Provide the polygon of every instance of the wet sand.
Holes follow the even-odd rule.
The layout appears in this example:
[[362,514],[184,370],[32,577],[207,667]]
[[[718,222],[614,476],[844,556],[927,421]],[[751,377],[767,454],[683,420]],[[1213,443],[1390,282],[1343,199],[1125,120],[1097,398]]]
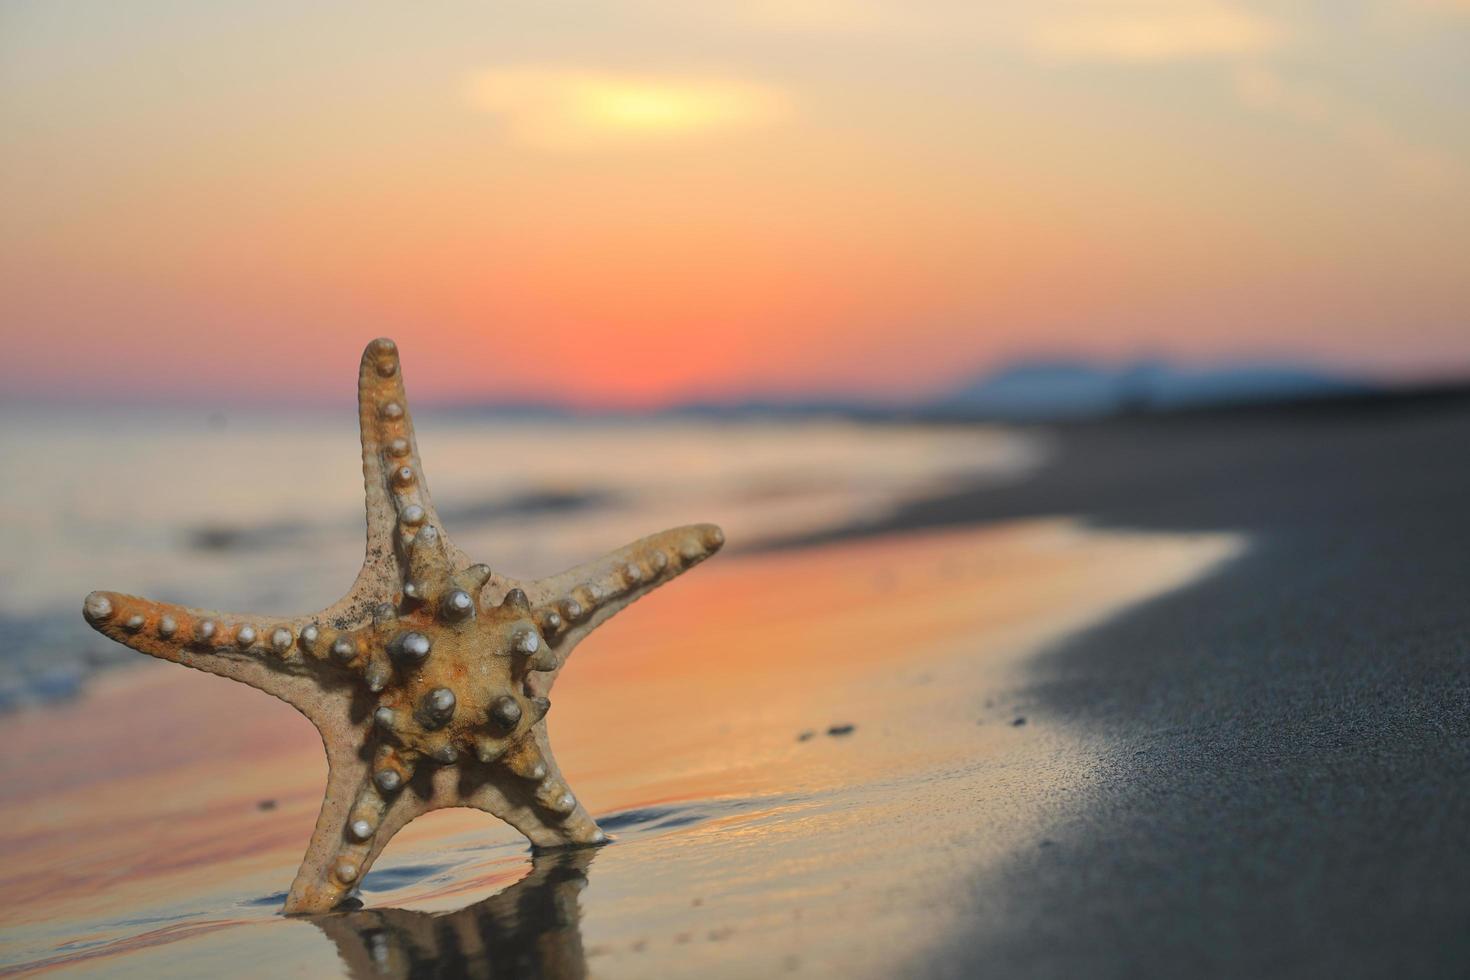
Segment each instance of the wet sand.
[[1046,852],[1020,853],[972,878],[969,929],[916,956],[902,972],[920,976],[1130,977],[1147,976],[1470,976],[1470,558],[1470,394],[1075,426],[1056,433],[1053,463],[1021,486],[963,493],[909,508],[850,534],[961,526],[1071,513],[1102,529],[1244,535],[1248,552],[1192,585],[1136,606],[1034,660],[1017,697],[1032,704],[1033,717],[1103,749],[1072,816],[1050,830],[1055,842]]
[[977,917],[999,875],[1054,851],[1084,821],[1115,756],[1112,744],[1068,723],[1029,678],[1037,655],[1052,660],[1078,632],[1216,574],[1244,552],[1242,535],[1088,530],[1069,520],[1038,519],[981,528],[897,535],[781,553],[725,557],[625,612],[582,646],[558,687],[550,722],[559,759],[571,783],[616,840],[601,850],[531,860],[514,833],[482,814],[450,810],[418,820],[395,839],[363,885],[364,910],[304,921],[276,915],[314,819],[326,768],[315,732],[289,708],[242,686],[156,662],[106,679],[78,703],[0,721],[0,921],[0,959],[12,972],[141,976],[190,975],[377,976],[507,972],[548,976],[894,975],[970,949]]
[[274,915],[311,827],[325,770],[314,732],[288,708],[225,682],[154,663],[112,678],[77,705],[0,721],[1,962],[20,972],[123,975],[393,976],[504,972],[549,976],[1463,976],[1470,958],[1470,582],[1470,408],[1464,398],[1077,425],[1050,431],[1051,461],[1025,482],[951,494],[772,554],[727,556],[636,606],[584,645],[560,685],[551,720],[559,756],[575,787],[617,839],[606,849],[532,861],[510,831],[475,813],[435,813],[400,834],[364,884],[366,909],[305,922]]

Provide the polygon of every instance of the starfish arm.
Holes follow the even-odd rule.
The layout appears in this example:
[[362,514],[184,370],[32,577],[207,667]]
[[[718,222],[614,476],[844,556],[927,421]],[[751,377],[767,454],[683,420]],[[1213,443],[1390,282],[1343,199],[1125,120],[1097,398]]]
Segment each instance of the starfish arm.
[[536,851],[573,847],[598,846],[608,839],[587,810],[570,790],[551,752],[546,727],[543,720],[535,726],[530,735],[488,769],[484,779],[462,796],[462,804],[480,809],[508,823],[530,840]]
[[555,654],[558,670],[578,643],[595,628],[634,601],[716,553],[724,543],[723,531],[714,524],[695,524],[667,530],[636,541],[595,560],[527,586],[538,627]]
[[[344,715],[321,727],[329,765],[328,781],[322,807],[303,861],[282,910],[286,915],[327,912],[339,905],[358,886],[387,843],[408,822],[435,807],[428,797],[408,787],[412,774],[390,749],[380,748],[376,755],[359,749],[368,739],[367,727]],[[338,741],[333,732],[347,736]]]
[[395,549],[395,538],[401,538],[400,527],[411,537],[419,528],[440,526],[426,483],[404,385],[398,350],[392,339],[380,338],[368,344],[361,359],[358,388],[360,429],[366,506],[367,541],[365,561],[351,595],[391,595],[400,588],[409,558]]
[[308,714],[320,694],[320,655],[306,650],[313,645],[319,649],[323,631],[311,621],[241,615],[189,608],[113,592],[92,592],[85,600],[82,613],[90,625],[106,637],[147,655],[236,680],[276,696]]

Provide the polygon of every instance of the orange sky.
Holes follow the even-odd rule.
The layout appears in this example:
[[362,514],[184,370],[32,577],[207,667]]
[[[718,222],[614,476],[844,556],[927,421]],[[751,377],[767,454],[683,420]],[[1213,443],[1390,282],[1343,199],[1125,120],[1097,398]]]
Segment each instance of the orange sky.
[[1316,8],[1203,0],[1038,0],[1010,5],[938,0],[775,0],[726,5],[653,0],[576,4],[113,4],[34,1],[0,10],[0,320],[17,394],[110,399],[314,399],[373,335],[397,337],[418,390],[438,399],[542,397],[588,404],[654,404],[681,396],[850,391],[903,398],[1016,355],[1041,352],[1125,357],[1142,352],[1200,359],[1285,355],[1397,376],[1470,372],[1470,126],[1470,5],[1458,0],[1366,0]]

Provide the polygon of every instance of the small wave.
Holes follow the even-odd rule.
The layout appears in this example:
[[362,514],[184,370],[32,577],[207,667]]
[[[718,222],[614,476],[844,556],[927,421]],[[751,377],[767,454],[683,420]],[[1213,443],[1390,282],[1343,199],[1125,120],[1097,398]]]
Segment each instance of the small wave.
[[442,521],[463,524],[489,523],[505,519],[611,508],[623,502],[621,496],[607,489],[569,490],[544,489],[510,494],[497,499],[476,503],[449,504],[438,508]]
[[734,797],[736,798],[692,800],[679,804],[634,808],[599,817],[597,822],[605,831],[645,832],[687,827],[732,814],[763,808],[770,808],[797,801],[791,797]]
[[283,891],[243,901],[241,905],[249,907],[278,907],[282,905],[288,896],[288,892]]
[[0,632],[7,639],[0,651],[0,715],[27,706],[64,702],[79,695],[88,676],[97,669],[128,661],[127,652],[104,640],[87,627],[74,607],[53,607],[32,614],[0,615]]
[[388,891],[426,881],[443,872],[455,867],[456,863],[442,863],[440,864],[421,864],[384,868],[373,870],[363,879],[362,890],[368,892],[379,892]]
[[196,526],[186,532],[187,545],[191,550],[206,552],[233,552],[265,549],[290,546],[293,542],[301,542],[312,528],[304,522],[283,521],[246,525],[238,525],[218,523]]
[[[608,489],[539,489],[514,492],[490,499],[459,503],[450,502],[439,505],[438,512],[442,520],[462,527],[520,518],[562,514],[612,508],[624,502],[620,495]],[[197,525],[184,530],[184,540],[189,551],[205,553],[234,553],[310,547],[313,542],[342,531],[348,526],[347,522],[310,522],[291,520],[253,523],[213,523]]]
[[665,807],[652,807],[626,811],[604,818],[599,822],[603,829],[609,831],[631,830],[635,828],[648,829],[656,829],[691,825],[708,819],[708,815],[691,808]]

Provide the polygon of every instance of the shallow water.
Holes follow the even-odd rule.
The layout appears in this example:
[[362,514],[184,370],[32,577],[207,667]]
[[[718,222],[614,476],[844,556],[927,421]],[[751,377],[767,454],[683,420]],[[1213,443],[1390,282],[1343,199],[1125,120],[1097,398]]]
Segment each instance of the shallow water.
[[1240,550],[1233,537],[1103,533],[1062,520],[859,542],[794,553],[724,556],[633,606],[583,644],[556,688],[549,724],[559,760],[572,787],[615,837],[607,848],[530,860],[515,833],[478,811],[442,811],[410,824],[362,883],[363,910],[301,920],[275,914],[314,822],[326,768],[315,732],[288,707],[241,686],[159,662],[106,677],[80,702],[0,719],[0,850],[0,960],[16,971],[119,975],[448,976],[895,975],[985,917],[984,869],[1003,860],[1064,860],[1069,829],[1107,754],[1022,699],[1021,667],[1037,651],[1126,607],[1204,575]]
[[[26,462],[26,478],[8,481],[0,521],[0,626],[8,640],[0,650],[0,710],[73,696],[96,668],[137,659],[88,630],[77,612],[82,595],[102,587],[198,607],[287,615],[325,607],[347,590],[362,560],[362,472],[354,412],[247,413],[199,410],[44,411],[8,406],[0,415],[0,456]],[[886,512],[895,502],[969,481],[1019,479],[1045,456],[1040,441],[1007,430],[866,426],[841,421],[753,422],[535,420],[471,417],[427,410],[417,413],[418,437],[440,515],[458,544],[476,558],[523,579],[550,574],[662,528],[702,521],[721,522],[735,550],[771,537],[814,530]]]

